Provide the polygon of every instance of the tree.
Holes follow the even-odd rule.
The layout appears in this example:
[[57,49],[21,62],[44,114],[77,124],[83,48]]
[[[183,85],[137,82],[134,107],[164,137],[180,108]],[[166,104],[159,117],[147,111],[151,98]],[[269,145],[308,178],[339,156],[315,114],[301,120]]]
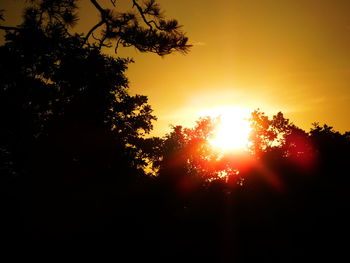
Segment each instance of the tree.
[[[199,120],[193,129],[183,128],[180,126],[174,127],[173,131],[164,138],[160,153],[155,163],[159,171],[160,177],[169,177],[179,179],[183,177],[188,178],[192,177],[201,178],[203,184],[215,181],[220,182],[218,181],[242,184],[246,175],[254,171],[267,174],[265,169],[278,172],[278,169],[286,169],[287,164],[296,169],[300,169],[306,171],[314,166],[317,153],[309,134],[296,126],[292,123],[280,112],[270,118],[264,113],[259,110],[252,112],[250,120],[252,130],[250,136],[250,144],[247,151],[238,152],[219,152],[214,150],[210,145],[209,140],[212,135],[218,120],[209,118]],[[273,180],[277,183],[277,178],[273,179],[264,178],[268,180]]]
[[[115,13],[101,7],[97,1],[90,1],[98,10],[106,30],[101,32],[101,38],[91,41],[95,29],[82,36],[71,31],[77,19],[77,0],[33,0],[30,7],[25,10],[23,23],[15,27],[1,25],[0,29],[6,30],[5,44],[0,47],[0,119],[2,123],[0,133],[1,181],[6,185],[15,185],[18,189],[11,193],[25,207],[31,207],[31,213],[34,218],[29,219],[41,231],[54,238],[66,238],[73,232],[95,232],[102,225],[109,224],[106,214],[113,216],[116,211],[113,207],[119,204],[129,212],[127,207],[128,201],[139,186],[146,187],[139,181],[147,181],[144,168],[151,153],[147,149],[153,140],[143,138],[152,128],[152,121],[156,120],[146,96],[128,94],[128,81],[124,73],[132,60],[105,55],[102,50],[109,40],[115,40],[126,47],[132,45],[142,51],[154,52],[163,55],[176,51],[188,51],[187,39],[175,24],[160,18],[160,14],[154,13],[159,8],[154,0],[143,5],[133,1],[138,16],[124,13]],[[149,17],[159,18],[157,28],[150,27],[144,28],[139,24],[147,22]],[[21,214],[19,218],[29,214]],[[127,197],[120,199],[121,195]]]
[[172,132],[166,135],[162,142],[159,153],[153,161],[153,165],[158,172],[158,178],[168,186],[173,187],[176,192],[182,192],[186,193],[191,191],[203,182],[202,174],[198,165],[200,161],[204,156],[203,152],[207,147],[205,144],[205,134],[202,134],[203,137],[199,136],[200,126],[206,121],[202,119],[202,123],[199,121],[195,129],[185,129],[181,126],[174,126]]
[[160,152],[158,158],[154,163],[158,170],[159,178],[170,181],[169,184],[178,187],[177,191],[191,191],[203,187],[205,188],[216,183],[222,183],[228,185],[236,185],[242,183],[242,179],[239,173],[250,160],[250,154],[246,152],[238,153],[222,153],[213,149],[209,142],[215,131],[215,126],[218,125],[219,119],[207,117],[199,119],[194,128],[184,128],[180,126],[173,127],[173,131],[164,137]]
[[[114,39],[123,46],[134,46],[140,50],[153,52],[163,55],[176,51],[186,52],[189,47],[187,39],[180,30],[176,20],[167,21],[161,14],[160,6],[154,1],[148,1],[142,4],[132,0],[136,13],[117,13],[101,6],[98,1],[90,0],[101,15],[98,27],[104,27],[99,39],[89,43],[97,27],[93,27],[85,36],[69,33],[78,20],[76,0],[55,1],[39,0],[41,1],[31,1],[32,5],[26,9],[23,24],[17,27],[1,27],[7,32],[5,45],[1,48],[3,60],[1,65],[2,73],[1,79],[2,119],[6,124],[3,138],[19,133],[16,139],[4,139],[4,141],[19,141],[18,137],[29,136],[30,140],[46,133],[49,126],[63,118],[69,122],[83,121],[92,125],[98,125],[113,133],[132,149],[140,140],[140,135],[147,133],[152,129],[151,121],[155,119],[147,102],[147,97],[139,95],[131,96],[127,93],[128,83],[124,73],[131,60],[111,57],[101,54],[101,48]],[[6,146],[4,152],[8,152],[12,146]],[[140,155],[137,149],[134,156]],[[17,122],[20,118],[24,123]],[[110,1],[115,5],[116,1]],[[147,28],[140,24],[145,24]]]
[[[288,259],[297,260],[325,256],[316,253],[321,248],[325,249],[327,257],[346,253],[346,248],[342,245],[341,236],[348,228],[348,218],[345,214],[349,199],[348,187],[349,183],[348,169],[347,165],[349,156],[349,132],[343,134],[326,125],[315,124],[309,133],[297,127],[280,113],[270,117],[259,111],[252,113],[252,146],[247,154],[254,160],[250,164],[250,169],[240,170],[238,164],[245,161],[229,154],[215,155],[207,151],[211,151],[206,142],[212,128],[210,120],[198,122],[194,129],[187,129],[177,126],[164,139],[160,161],[159,177],[169,180],[176,190],[169,204],[177,203],[172,215],[177,217],[186,230],[184,235],[187,239],[180,244],[190,243],[189,247],[201,248],[222,256],[222,247],[227,248],[227,261],[234,260],[238,262],[257,261],[282,262],[288,254]],[[238,169],[239,174],[234,174],[235,178],[244,177],[243,185],[229,185],[229,180],[219,180],[214,175],[223,168]],[[183,233],[181,228],[175,231]],[[216,156],[212,160],[209,156]]]
[[[132,4],[132,10],[123,12],[117,11],[118,4],[116,0],[102,1],[106,6],[109,2],[112,8],[106,7],[100,4],[101,1],[94,0],[88,1],[94,6],[99,15],[99,20],[86,34],[81,36],[83,45],[89,46],[90,43],[98,47],[114,47],[117,52],[119,45],[126,47],[132,46],[143,52],[152,52],[162,56],[177,51],[184,53],[188,52],[191,46],[188,41],[177,20],[173,19],[166,19],[159,5],[156,0],[148,0],[141,2],[137,0],[129,0]],[[64,26],[64,30],[69,33],[69,28],[74,27],[78,20],[77,7],[78,0],[30,0],[31,5],[26,11],[26,15],[34,16],[39,25],[60,24]],[[8,31],[19,30],[19,27],[5,26],[0,25],[0,29]],[[4,10],[0,10],[0,20],[4,20],[3,15]]]
[[250,120],[252,128],[252,132],[250,136],[250,140],[252,144],[250,149],[254,154],[258,155],[262,153],[270,150],[274,148],[282,146],[286,142],[286,137],[294,131],[297,127],[287,119],[284,116],[281,112],[274,115],[271,120],[265,113],[258,110],[253,111]]

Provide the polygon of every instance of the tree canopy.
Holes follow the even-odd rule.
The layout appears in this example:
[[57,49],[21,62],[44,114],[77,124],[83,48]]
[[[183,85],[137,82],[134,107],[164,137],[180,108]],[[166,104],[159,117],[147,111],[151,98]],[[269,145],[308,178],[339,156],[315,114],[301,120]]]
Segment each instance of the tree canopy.
[[[133,1],[133,13],[119,13],[102,7],[99,1],[90,1],[100,14],[102,30],[97,37],[94,27],[84,35],[75,33],[73,28],[78,18],[77,1],[29,0],[29,6],[25,9],[22,23],[17,26],[0,26],[6,31],[5,42],[0,48],[0,118],[2,123],[0,131],[1,167],[1,179],[4,187],[16,187],[9,192],[21,203],[29,197],[30,203],[23,206],[32,207],[32,217],[24,220],[35,222],[32,229],[39,228],[33,232],[40,236],[48,234],[57,238],[63,238],[75,231],[80,232],[95,220],[103,225],[109,222],[103,222],[104,217],[98,213],[108,196],[117,203],[116,197],[122,193],[131,194],[139,181],[147,181],[145,170],[152,146],[152,140],[143,138],[152,130],[152,121],[156,120],[145,95],[130,95],[128,89],[128,81],[125,74],[130,59],[109,56],[103,53],[102,48],[115,41],[115,49],[120,44],[124,46],[134,46],[143,52],[153,52],[163,55],[176,51],[186,52],[189,47],[187,39],[181,31],[176,20],[166,20],[160,13],[159,5],[154,1],[143,2]],[[57,222],[62,226],[61,230],[51,231]],[[81,226],[74,229],[73,225],[82,220]],[[74,211],[74,207],[87,208]],[[102,210],[107,214],[114,211]],[[5,200],[12,200],[7,194]]]
[[[147,97],[142,95],[131,96],[128,92],[128,81],[124,74],[130,59],[110,57],[101,53],[101,48],[115,41],[115,49],[120,43],[124,46],[134,46],[141,51],[153,52],[163,55],[176,51],[187,52],[189,45],[176,20],[167,20],[162,16],[159,5],[154,1],[148,1],[141,3],[132,0],[134,12],[121,13],[102,7],[98,1],[90,1],[101,15],[98,25],[105,28],[100,32],[100,37],[94,36],[95,26],[85,35],[78,35],[70,30],[78,20],[77,0],[57,1],[40,0],[30,1],[31,5],[25,10],[23,23],[15,27],[0,27],[6,31],[6,43],[1,48],[1,109],[3,124],[4,152],[11,153],[16,148],[29,149],[33,141],[46,135],[68,125],[78,126],[78,122],[82,125],[81,129],[85,129],[89,126],[102,131],[119,140],[126,147],[125,151],[133,155],[134,159],[139,159],[136,166],[143,163],[140,147],[142,135],[147,134],[152,128],[151,122],[156,119],[147,103]],[[111,1],[114,6],[116,1]]]

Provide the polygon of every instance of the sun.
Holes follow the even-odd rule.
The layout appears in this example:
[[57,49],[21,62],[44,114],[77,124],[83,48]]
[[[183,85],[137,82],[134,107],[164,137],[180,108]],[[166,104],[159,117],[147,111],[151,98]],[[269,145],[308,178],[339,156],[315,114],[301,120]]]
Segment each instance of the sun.
[[251,129],[248,120],[239,115],[230,115],[226,113],[220,116],[220,120],[215,132],[214,133],[214,137],[209,140],[210,144],[215,147],[225,151],[234,150],[244,149],[248,145],[249,141],[249,136]]
[[214,148],[221,151],[227,151],[244,150],[249,144],[249,137],[251,130],[250,124],[248,120],[250,116],[251,110],[245,108],[237,107],[217,107],[212,109],[201,112],[202,116],[217,117],[218,119],[218,123],[215,128],[213,135],[209,140],[210,145]]

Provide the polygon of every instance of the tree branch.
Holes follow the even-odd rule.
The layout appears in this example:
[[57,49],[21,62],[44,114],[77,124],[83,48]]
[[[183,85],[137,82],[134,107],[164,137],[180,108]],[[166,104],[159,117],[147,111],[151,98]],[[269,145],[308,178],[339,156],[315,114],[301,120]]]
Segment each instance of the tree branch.
[[88,40],[91,34],[99,27],[106,23],[105,20],[101,20],[101,21],[90,29],[86,36],[84,40],[83,45],[86,44],[86,43]]
[[91,3],[96,7],[103,17],[104,19],[105,17],[105,11],[99,4],[96,0],[90,0]]
[[[137,2],[137,0],[132,0],[133,2],[133,6],[136,6],[145,24],[147,24],[149,26],[150,30],[151,30],[155,29],[153,27],[154,25],[155,28],[161,31],[162,31],[166,30],[161,26],[156,23],[156,21],[152,20],[147,20],[145,14],[147,14],[147,10],[146,13],[142,8]],[[154,14],[153,16],[155,16]],[[153,23],[153,26],[152,25]]]
[[[114,17],[111,10],[105,8],[99,4],[98,0],[90,0],[91,4],[96,8],[100,14],[100,21],[91,28],[86,35],[83,42],[83,45],[87,44],[92,35],[96,41],[96,37],[92,34],[100,27],[103,27],[101,34],[97,39],[100,47],[103,46],[105,41],[112,39],[116,39],[117,41],[115,49],[117,49],[119,44],[123,44],[124,47],[133,45],[142,52],[148,51],[157,53],[158,55],[168,54],[175,50],[186,52],[189,45],[186,45],[187,39],[182,32],[177,31],[178,27],[176,20],[165,21],[161,19],[160,10],[158,6],[154,5],[155,1],[150,1],[146,6],[146,8],[136,0],[130,0],[133,4],[132,7],[135,11],[136,15],[132,13],[121,13],[119,17]],[[117,0],[110,0],[114,7]],[[139,21],[144,24],[139,26]]]
[[[138,10],[144,22],[149,26],[150,30],[153,30],[153,26],[152,25],[146,18],[144,14],[144,12],[142,8],[137,2],[136,0],[132,0],[133,2],[133,6],[137,6],[136,7]],[[159,29],[155,23],[154,23],[157,28]]]
[[[101,7],[99,3],[95,0],[90,0],[90,1],[100,13],[101,17],[101,21],[91,28],[87,34],[84,40],[83,45],[85,45],[88,41],[89,38],[94,31],[98,28],[105,24],[108,30],[109,26],[106,15],[106,10]],[[100,44],[100,46],[102,46],[104,41],[107,38],[103,38],[103,40],[100,40],[99,38]],[[113,0],[112,3],[114,4]]]
[[15,27],[5,26],[1,26],[0,24],[0,29],[3,30],[7,30],[5,31],[12,30],[19,30],[19,28]]

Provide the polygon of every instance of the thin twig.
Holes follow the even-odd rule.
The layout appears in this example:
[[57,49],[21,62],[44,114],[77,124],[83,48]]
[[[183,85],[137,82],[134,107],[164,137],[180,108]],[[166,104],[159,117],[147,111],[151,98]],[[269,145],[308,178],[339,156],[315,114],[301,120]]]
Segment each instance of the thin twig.
[[112,5],[115,7],[116,7],[116,0],[111,0]]

